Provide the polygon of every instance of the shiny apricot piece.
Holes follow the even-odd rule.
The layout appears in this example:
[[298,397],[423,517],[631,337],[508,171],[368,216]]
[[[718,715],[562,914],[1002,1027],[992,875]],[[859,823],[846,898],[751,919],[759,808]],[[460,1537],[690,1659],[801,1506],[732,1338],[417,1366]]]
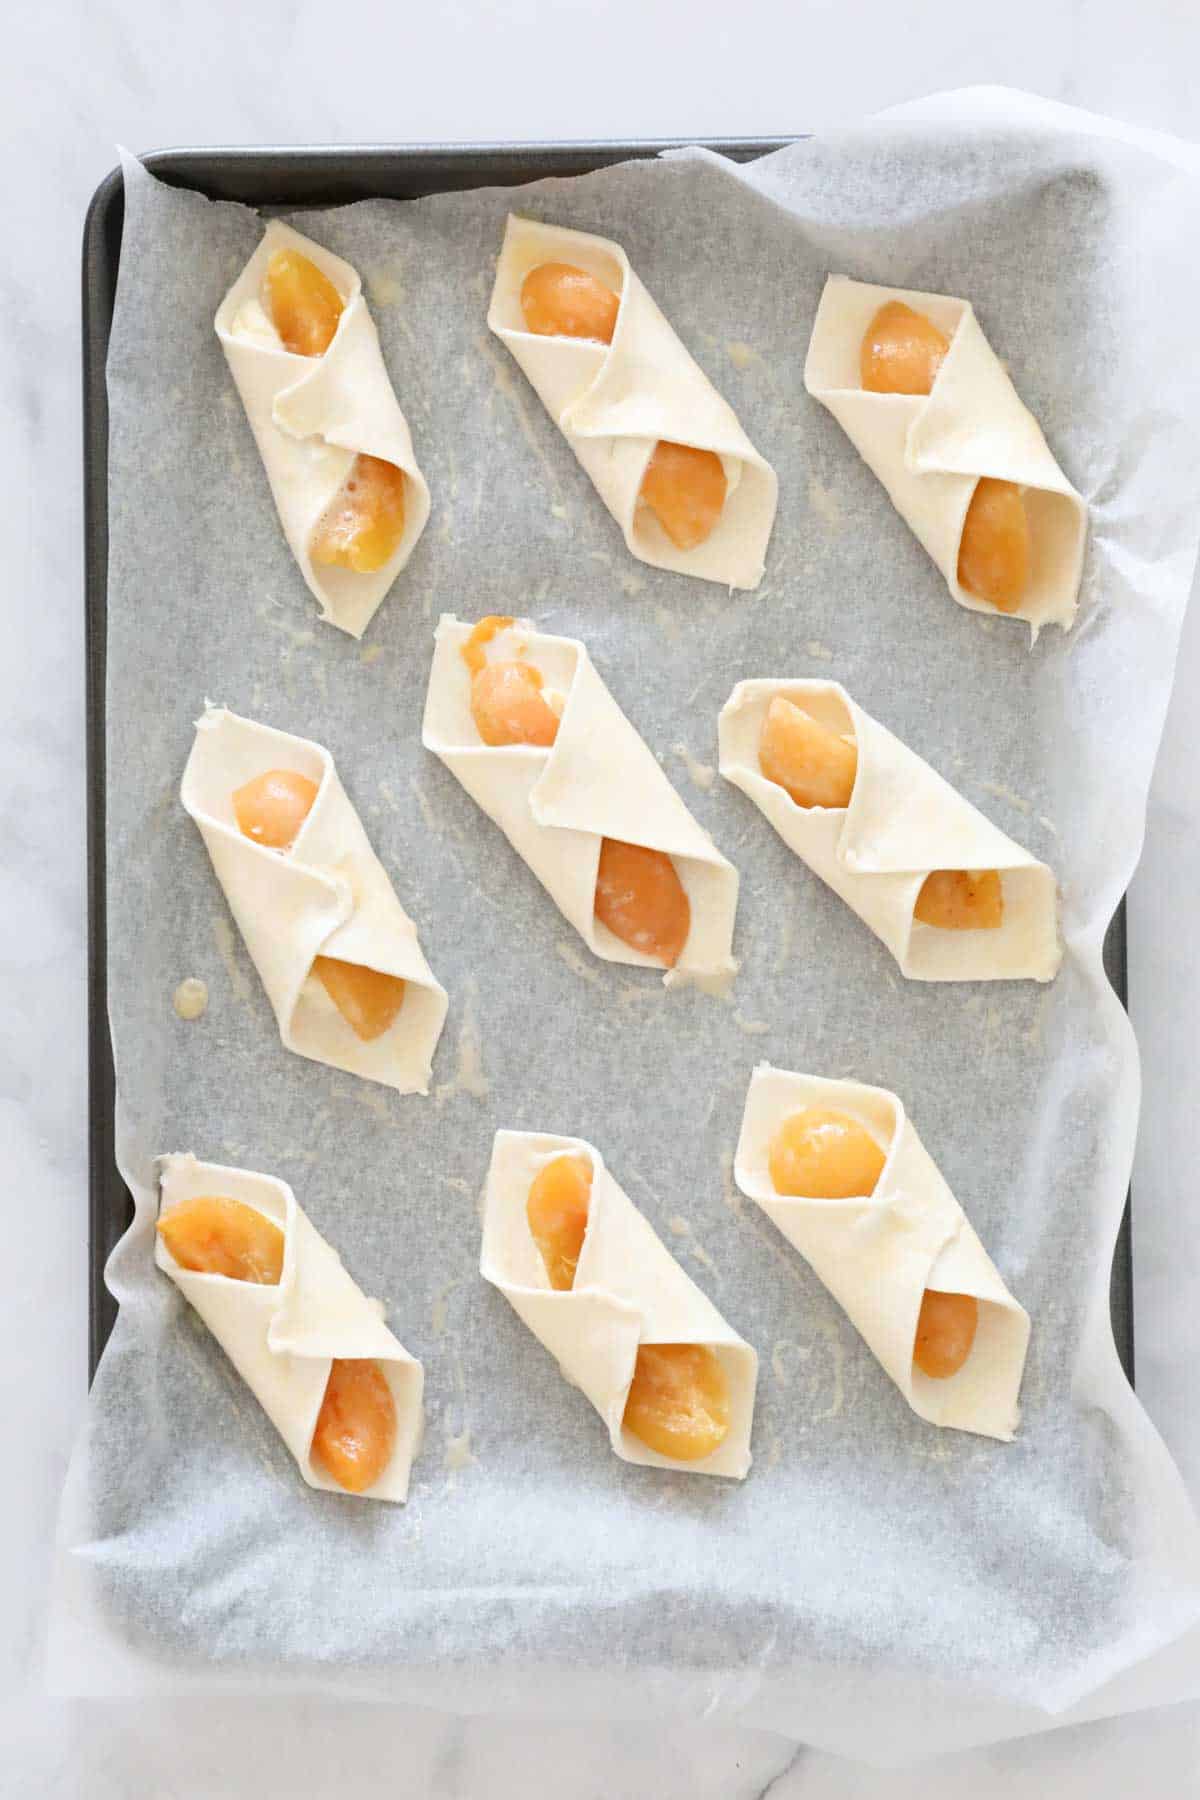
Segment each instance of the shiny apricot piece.
[[295,839],[317,796],[318,784],[295,770],[274,769],[254,778],[232,793],[232,803],[239,830],[255,842],[274,849],[288,849]]
[[400,1011],[405,997],[406,985],[404,980],[366,966],[322,956],[316,956],[311,971],[321,983],[329,997],[360,1040],[370,1042],[382,1036],[394,1022]]
[[530,271],[523,282],[520,299],[526,329],[537,335],[572,337],[611,344],[619,309],[619,296],[594,276],[575,266],[551,261]]
[[1004,903],[1001,877],[999,871],[935,870],[924,881],[914,907],[914,919],[943,930],[998,929],[1003,923]]
[[691,924],[689,900],[669,854],[618,840],[604,838],[601,844],[594,904],[595,915],[620,941],[672,968],[686,944]]
[[702,1459],[716,1450],[729,1432],[730,1402],[728,1379],[720,1361],[710,1347],[690,1344],[647,1344],[640,1347],[623,1417],[623,1426],[650,1449],[675,1460],[688,1462]]
[[765,777],[783,787],[799,807],[845,808],[849,803],[857,771],[857,746],[821,725],[799,706],[781,696],[774,697],[767,708],[759,743],[759,766]]
[[405,517],[405,476],[395,464],[363,453],[356,457],[342,488],[315,529],[308,550],[314,564],[344,567],[359,573],[373,573],[384,567],[395,553],[403,537]]
[[769,1170],[774,1188],[781,1195],[826,1199],[870,1197],[886,1162],[885,1153],[866,1129],[850,1115],[823,1107],[809,1107],[785,1118],[769,1147]]
[[460,654],[472,676],[483,670],[487,664],[486,647],[498,635],[515,624],[513,616],[499,615],[487,615],[476,623],[469,636],[460,648]]
[[713,533],[726,499],[726,479],[721,459],[713,452],[663,440],[658,443],[643,477],[640,496],[654,513],[668,538],[678,549],[692,550],[702,543]]
[[973,1296],[927,1289],[923,1296],[914,1342],[913,1360],[917,1368],[932,1379],[946,1379],[954,1375],[963,1367],[972,1349],[978,1325],[978,1302]]
[[959,584],[969,593],[1008,614],[1018,609],[1029,582],[1031,561],[1031,534],[1027,510],[1019,486],[1007,481],[981,477],[977,484],[965,518],[959,549],[957,571]]
[[572,1289],[587,1226],[593,1174],[591,1162],[579,1154],[564,1154],[547,1163],[538,1173],[530,1187],[526,1205],[527,1221],[552,1287],[559,1291]]
[[248,1204],[223,1196],[196,1196],[174,1206],[158,1220],[157,1230],[175,1262],[184,1269],[262,1285],[277,1285],[281,1277],[286,1236],[276,1223]]
[[334,1359],[312,1439],[311,1456],[339,1486],[353,1493],[362,1493],[374,1485],[383,1474],[395,1450],[396,1416],[393,1394],[378,1363],[371,1359]]
[[483,742],[490,746],[521,744],[545,747],[554,744],[560,719],[542,696],[543,679],[539,670],[527,663],[513,660],[487,664],[472,679],[470,705],[473,721]]
[[345,305],[335,286],[312,260],[293,249],[279,250],[269,258],[265,283],[266,309],[285,348],[292,353],[309,357],[321,356],[332,341]]
[[894,300],[885,303],[873,317],[863,338],[860,353],[861,388],[871,392],[925,395],[929,393],[949,346],[949,340],[927,317],[899,301]]

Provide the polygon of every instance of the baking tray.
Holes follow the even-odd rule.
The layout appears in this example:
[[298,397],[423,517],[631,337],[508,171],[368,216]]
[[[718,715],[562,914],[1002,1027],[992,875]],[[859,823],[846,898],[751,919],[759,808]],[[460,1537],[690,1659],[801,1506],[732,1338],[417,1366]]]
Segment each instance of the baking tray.
[[[114,1323],[117,1307],[103,1280],[107,1257],[132,1218],[132,1201],[116,1166],[113,1062],[107,1010],[105,829],[106,797],[105,699],[108,519],[106,362],[120,258],[124,205],[122,172],[115,168],[97,188],[87,211],[83,237],[82,292],[85,538],[89,1075],[89,1382]],[[690,138],[622,142],[514,143],[334,147],[173,149],[145,154],[143,164],[161,181],[270,212],[335,206],[369,198],[405,199],[481,186],[513,186],[552,176],[570,177],[633,158],[648,159]],[[1110,1289],[1112,1326],[1118,1354],[1130,1382],[1134,1376],[1131,1207],[1128,1199],[1114,1252]],[[1116,993],[1127,1004],[1126,919],[1124,899],[1111,922],[1104,946],[1104,965]],[[791,138],[708,139],[709,149],[744,163],[780,148]]]

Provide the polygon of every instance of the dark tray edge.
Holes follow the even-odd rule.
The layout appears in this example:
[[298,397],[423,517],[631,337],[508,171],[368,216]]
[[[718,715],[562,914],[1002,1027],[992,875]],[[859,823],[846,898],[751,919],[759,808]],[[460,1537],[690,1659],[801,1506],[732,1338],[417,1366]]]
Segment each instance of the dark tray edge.
[[[87,208],[82,243],[82,350],[84,483],[87,818],[89,1137],[89,1386],[115,1320],[117,1306],[103,1279],[109,1254],[128,1224],[132,1204],[117,1167],[115,1151],[115,1080],[107,1006],[105,818],[106,814],[106,648],[108,540],[106,359],[113,312],[123,218],[123,178],[116,167],[98,185]],[[456,188],[519,184],[553,176],[568,176],[692,143],[692,139],[525,144],[508,143],[335,146],[176,148],[150,152],[140,159],[151,172],[168,183],[260,207],[325,207],[374,196],[369,173],[386,159],[412,158],[416,179],[409,197]],[[1127,1198],[1114,1249],[1110,1281],[1110,1316],[1118,1356],[1131,1385],[1135,1378],[1131,1198]],[[1104,939],[1104,967],[1117,996],[1127,1005],[1126,909],[1122,899]],[[707,147],[735,161],[749,161],[779,149],[789,138],[708,139]],[[264,199],[262,182],[271,177],[271,199]]]

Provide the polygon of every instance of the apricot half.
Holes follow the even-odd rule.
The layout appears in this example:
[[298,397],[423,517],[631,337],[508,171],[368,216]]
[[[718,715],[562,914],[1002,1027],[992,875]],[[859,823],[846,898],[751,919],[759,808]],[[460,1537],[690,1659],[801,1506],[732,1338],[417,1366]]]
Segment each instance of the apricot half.
[[324,956],[316,956],[311,971],[321,983],[329,997],[360,1040],[370,1042],[379,1038],[394,1022],[404,1003],[406,984],[403,979],[366,966]]
[[964,521],[959,550],[957,570],[960,585],[975,597],[983,600],[1008,614],[1018,609],[1029,583],[1032,552],[1029,518],[1020,488],[1012,482],[982,477],[977,484]]
[[915,1336],[913,1358],[916,1366],[931,1379],[946,1379],[957,1373],[965,1363],[972,1349],[978,1325],[978,1302],[973,1296],[928,1289],[924,1292]]
[[860,373],[862,389],[872,392],[927,396],[949,348],[949,339],[926,317],[899,300],[885,302],[875,314],[867,328],[860,350]]
[[678,548],[686,551],[696,548],[711,535],[725,504],[727,483],[721,458],[711,451],[663,440],[657,444],[642,481],[640,496],[654,513],[668,538]]
[[312,1439],[311,1456],[339,1486],[354,1494],[364,1492],[379,1480],[393,1455],[396,1433],[396,1413],[392,1392],[378,1363],[371,1359],[334,1359]]
[[775,1190],[782,1195],[827,1199],[870,1197],[886,1162],[885,1153],[866,1129],[850,1115],[823,1107],[809,1107],[785,1118],[769,1147],[769,1170]]
[[315,357],[322,355],[332,341],[345,305],[335,286],[311,259],[293,249],[284,249],[273,254],[268,263],[265,281],[266,309],[285,348],[296,355]]
[[767,708],[759,743],[759,765],[765,777],[783,787],[799,807],[843,808],[849,804],[857,769],[857,746],[825,728],[799,706],[782,696],[774,697]]
[[538,335],[571,337],[611,344],[620,304],[618,295],[591,274],[573,265],[551,262],[539,266],[530,271],[523,282],[520,299],[526,329]]
[[674,966],[686,943],[690,929],[690,903],[671,858],[666,853],[606,837],[601,843],[594,903],[595,917],[624,943],[670,968]]
[[269,848],[285,850],[291,846],[318,794],[318,784],[295,770],[272,769],[254,778],[232,793],[232,804],[239,830],[250,839]]
[[157,1231],[176,1263],[184,1269],[262,1285],[276,1285],[281,1277],[286,1236],[276,1223],[248,1204],[223,1196],[196,1196],[174,1206],[158,1220]]
[[999,929],[1005,912],[1000,871],[935,870],[924,880],[914,907],[914,919],[942,930]]
[[403,537],[405,518],[405,478],[402,470],[392,463],[364,453],[357,456],[342,487],[323,519],[315,527],[308,550],[314,564],[344,567],[358,573],[373,573],[384,567],[394,555]]
[[487,664],[472,677],[470,705],[472,718],[483,742],[492,747],[518,744],[547,747],[555,742],[560,720],[543,695],[544,680],[539,670],[525,662],[510,660]]
[[702,1459],[716,1450],[728,1433],[730,1421],[729,1383],[723,1365],[709,1346],[689,1344],[643,1344],[639,1350],[623,1417],[623,1426],[646,1446],[671,1459],[688,1462]]
[[556,1290],[568,1290],[573,1287],[577,1265],[587,1228],[593,1173],[590,1161],[579,1154],[565,1154],[550,1161],[539,1171],[530,1187],[526,1208],[527,1220],[551,1285]]

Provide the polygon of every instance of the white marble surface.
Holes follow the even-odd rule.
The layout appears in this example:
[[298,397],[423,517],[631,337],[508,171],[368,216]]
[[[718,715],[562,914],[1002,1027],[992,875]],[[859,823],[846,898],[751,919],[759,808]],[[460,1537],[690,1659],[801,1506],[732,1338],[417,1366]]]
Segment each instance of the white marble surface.
[[[1114,0],[1011,0],[1004,6],[862,4],[637,0],[456,0],[415,10],[371,0],[352,10],[287,0],[181,9],[134,0],[51,0],[7,14],[0,103],[7,158],[0,205],[5,250],[0,278],[0,517],[9,554],[7,652],[0,660],[0,801],[8,850],[0,870],[0,1110],[7,1153],[7,1263],[13,1273],[0,1314],[0,1412],[9,1448],[0,1517],[0,1795],[122,1796],[517,1796],[656,1796],[724,1800],[770,1792],[779,1800],[940,1800],[940,1795],[1123,1796],[1135,1785],[1166,1800],[1197,1791],[1200,1712],[1191,1708],[1083,1728],[887,1778],[756,1734],[699,1729],[515,1727],[366,1708],[256,1701],[142,1708],[51,1702],[40,1694],[42,1611],[56,1498],[84,1399],[86,1223],[82,527],[78,352],[78,245],[84,210],[120,139],[137,150],[172,144],[781,133],[820,126],[932,90],[986,80],[1010,83],[1187,137],[1200,138],[1200,11],[1193,0],[1144,0],[1134,14]],[[1139,1391],[1199,1493],[1200,1427],[1188,1407],[1200,1316],[1192,1167],[1200,974],[1171,949],[1200,889],[1200,831],[1194,689],[1200,670],[1200,618],[1193,616],[1131,908],[1132,976],[1148,1081],[1138,1179]]]

